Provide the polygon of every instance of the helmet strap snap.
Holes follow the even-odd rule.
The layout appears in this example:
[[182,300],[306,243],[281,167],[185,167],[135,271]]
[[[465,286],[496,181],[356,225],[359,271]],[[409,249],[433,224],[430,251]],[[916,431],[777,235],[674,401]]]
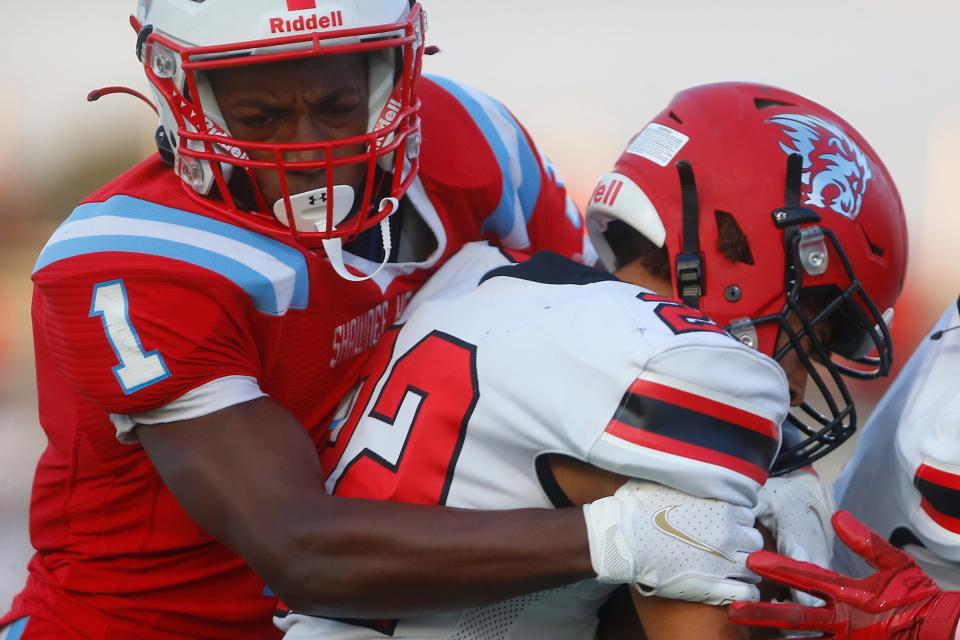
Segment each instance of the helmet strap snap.
[[705,274],[703,258],[700,248],[699,225],[699,208],[696,184],[692,166],[689,162],[682,160],[676,163],[681,187],[683,221],[682,226],[682,252],[676,257],[676,279],[678,292],[684,304],[692,308],[700,308],[700,298],[705,294]]

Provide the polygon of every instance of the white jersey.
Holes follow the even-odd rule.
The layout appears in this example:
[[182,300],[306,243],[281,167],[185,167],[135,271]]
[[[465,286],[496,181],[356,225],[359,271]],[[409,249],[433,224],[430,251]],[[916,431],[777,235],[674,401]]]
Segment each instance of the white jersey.
[[[922,343],[876,408],[866,425],[855,452],[837,482],[835,489],[836,502],[893,543],[911,553],[943,589],[960,590],[960,330],[946,333],[937,341],[927,339]],[[858,576],[871,572],[838,540],[834,562],[837,569]],[[937,324],[936,331],[960,325],[958,305],[952,305]]]
[[[490,245],[469,245],[437,273],[413,299],[401,327],[388,333],[373,357],[367,384],[355,395],[352,415],[335,429],[322,460],[329,490],[337,495],[425,503],[483,510],[569,506],[544,463],[548,454],[562,454],[623,475],[657,481],[691,494],[751,507],[779,448],[779,426],[788,408],[787,380],[777,363],[740,344],[697,311],[553,254],[541,254],[518,266]],[[475,609],[364,626],[291,614],[280,622],[289,639],[364,640],[382,637],[463,640],[503,640],[535,637],[556,640],[592,640],[597,610],[615,587],[591,580]]]

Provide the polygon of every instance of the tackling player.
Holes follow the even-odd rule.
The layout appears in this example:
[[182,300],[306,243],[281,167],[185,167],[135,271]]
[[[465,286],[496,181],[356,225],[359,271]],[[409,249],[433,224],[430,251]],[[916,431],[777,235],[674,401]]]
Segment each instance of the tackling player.
[[[821,630],[854,640],[887,638],[926,640],[954,640],[960,616],[960,393],[960,331],[953,331],[960,323],[960,300],[945,311],[929,340],[922,343],[874,411],[863,432],[855,453],[836,484],[837,502],[846,512],[834,518],[842,543],[837,545],[833,566],[843,576],[764,555],[750,559],[759,573],[802,590],[809,590],[828,599],[829,611],[788,608],[742,608],[734,616],[745,624],[801,630]],[[875,531],[868,531],[854,520],[855,516]],[[867,571],[861,557],[872,567]],[[856,599],[844,595],[854,591]]]
[[[330,499],[324,490],[314,445],[326,434],[328,414],[356,382],[368,353],[426,277],[467,241],[490,237],[510,247],[582,252],[581,221],[557,175],[512,116],[500,103],[450,80],[420,78],[426,20],[420,5],[406,0],[154,0],[139,3],[137,48],[160,112],[159,154],[131,169],[83,202],[47,243],[36,265],[33,310],[41,422],[50,442],[37,468],[31,507],[31,536],[35,551],[26,585],[0,623],[24,638],[274,638],[270,619],[276,603],[264,582],[292,601],[352,615],[407,613],[483,602],[593,575],[582,513],[545,511],[487,515]],[[396,588],[420,583],[419,593]],[[549,533],[555,547],[539,544]]]
[[[630,544],[614,535],[624,516],[616,507],[632,497],[643,506],[629,516],[648,553],[664,559],[655,569],[638,573],[638,593],[674,597],[635,600],[649,638],[741,637],[722,609],[677,600],[721,604],[757,594],[735,560],[758,542],[750,513],[770,469],[786,475],[837,447],[855,428],[854,408],[840,374],[843,369],[867,377],[886,373],[893,353],[882,309],[892,308],[904,277],[906,244],[904,215],[897,191],[881,161],[850,125],[820,105],[791,93],[762,85],[720,84],[685,90],[632,140],[613,171],[601,180],[587,210],[588,230],[609,272],[588,268],[547,252],[517,265],[495,248],[471,244],[439,271],[414,299],[399,326],[391,328],[371,359],[362,384],[345,405],[320,453],[328,489],[336,495],[480,509],[543,507],[590,503],[633,477],[617,494],[621,502],[598,502],[585,507],[591,537],[609,540],[595,549],[594,566],[631,568]],[[289,639],[370,640],[378,637],[583,640],[594,637],[597,611],[614,587],[591,580],[457,613],[379,622],[320,618],[296,607],[278,619]],[[794,417],[791,428],[806,435],[780,450],[780,425],[790,404],[810,414],[813,425]],[[804,402],[808,377],[813,378],[831,411],[826,417]],[[836,399],[812,361],[819,360],[841,397]],[[835,356],[861,365],[834,363]]]

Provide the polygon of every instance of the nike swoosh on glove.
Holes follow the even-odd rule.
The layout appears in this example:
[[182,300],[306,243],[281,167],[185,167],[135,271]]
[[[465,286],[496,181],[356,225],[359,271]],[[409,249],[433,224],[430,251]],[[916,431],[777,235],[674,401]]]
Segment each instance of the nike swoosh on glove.
[[753,526],[754,518],[750,508],[720,501],[695,497],[656,483],[632,480],[611,496],[584,506],[592,562],[599,581],[609,583],[634,583],[641,594],[717,605],[759,599],[758,578],[746,568],[746,559],[751,552],[762,548],[762,536]]

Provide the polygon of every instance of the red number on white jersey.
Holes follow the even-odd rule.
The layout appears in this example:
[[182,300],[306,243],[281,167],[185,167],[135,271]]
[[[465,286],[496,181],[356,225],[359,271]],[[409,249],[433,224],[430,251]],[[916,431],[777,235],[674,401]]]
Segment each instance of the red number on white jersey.
[[391,358],[399,330],[395,327],[386,334],[371,363],[374,370],[361,392],[347,422],[322,456],[328,489],[335,495],[428,504],[445,504],[470,417],[479,398],[476,370],[476,347],[436,330],[397,359],[372,406],[370,398]]

